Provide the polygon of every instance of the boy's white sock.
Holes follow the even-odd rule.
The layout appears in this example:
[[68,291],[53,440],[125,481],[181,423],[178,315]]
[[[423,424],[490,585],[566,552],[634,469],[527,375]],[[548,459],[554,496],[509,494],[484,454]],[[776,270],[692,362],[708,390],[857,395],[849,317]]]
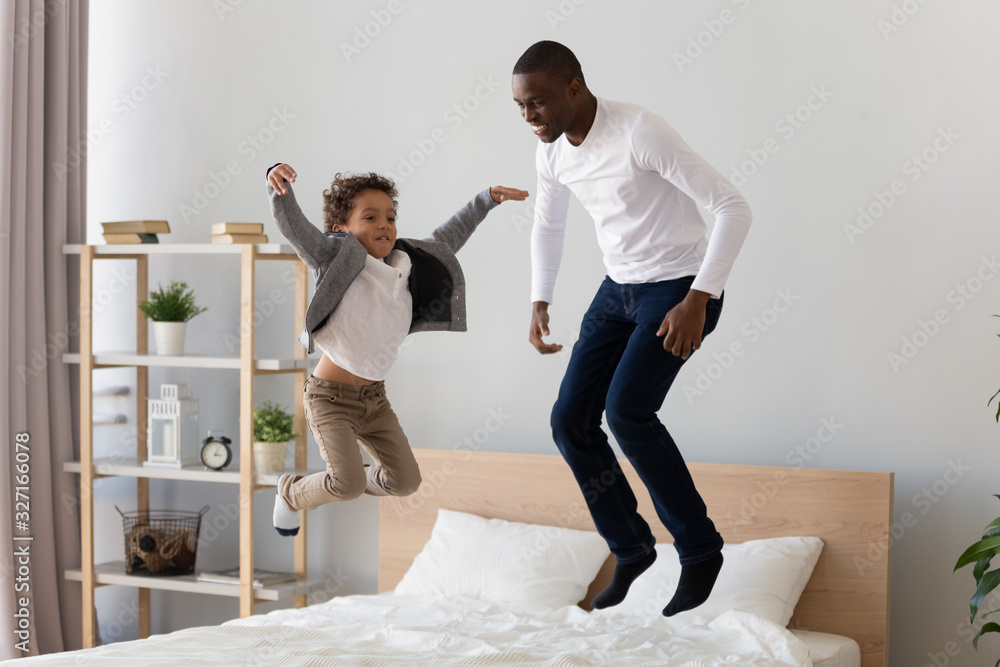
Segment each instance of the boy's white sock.
[[297,534],[300,526],[299,513],[297,510],[290,510],[284,504],[278,492],[281,486],[281,479],[288,474],[279,477],[276,493],[273,514],[273,524],[278,533],[283,536],[293,536]]

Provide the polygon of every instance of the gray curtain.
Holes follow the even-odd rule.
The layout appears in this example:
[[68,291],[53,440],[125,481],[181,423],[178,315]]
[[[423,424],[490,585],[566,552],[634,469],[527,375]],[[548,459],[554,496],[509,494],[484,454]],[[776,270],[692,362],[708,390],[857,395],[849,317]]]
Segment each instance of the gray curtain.
[[[0,440],[3,444],[0,485],[0,659],[81,648],[81,584],[64,580],[64,570],[80,565],[77,479],[61,470],[65,461],[78,458],[78,369],[62,363],[62,353],[78,350],[78,259],[67,260],[62,244],[85,242],[87,52],[88,0],[2,0],[0,7],[0,191]],[[26,507],[15,504],[28,499],[27,516],[15,514]],[[27,441],[18,453],[16,446],[26,433]],[[21,625],[28,634],[19,637],[15,632]]]

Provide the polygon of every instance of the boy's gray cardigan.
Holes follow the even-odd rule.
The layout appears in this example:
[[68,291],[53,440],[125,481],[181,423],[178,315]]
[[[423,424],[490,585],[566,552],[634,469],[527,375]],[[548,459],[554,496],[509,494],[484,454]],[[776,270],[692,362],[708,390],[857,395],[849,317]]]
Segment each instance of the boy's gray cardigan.
[[[487,189],[479,194],[424,240],[398,239],[393,247],[407,253],[411,261],[411,271],[408,285],[412,296],[413,312],[409,333],[435,330],[466,331],[465,284],[464,275],[455,255],[490,210],[497,206]],[[313,334],[323,326],[366,263],[367,252],[358,239],[347,232],[323,232],[309,222],[299,208],[289,183],[286,194],[280,195],[268,182],[267,189],[273,215],[281,233],[293,247],[301,260],[313,271],[315,279],[315,293],[307,309],[305,326],[297,340],[310,354],[314,351]]]

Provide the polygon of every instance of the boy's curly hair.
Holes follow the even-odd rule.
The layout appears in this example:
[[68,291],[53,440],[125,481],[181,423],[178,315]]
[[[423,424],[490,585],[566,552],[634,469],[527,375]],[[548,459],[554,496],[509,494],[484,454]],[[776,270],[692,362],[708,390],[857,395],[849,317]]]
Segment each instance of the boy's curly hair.
[[334,180],[329,189],[323,192],[324,232],[333,231],[334,225],[346,225],[354,205],[355,199],[362,190],[373,189],[383,191],[392,199],[393,208],[398,208],[398,203],[395,198],[399,195],[393,181],[374,172],[364,173],[352,176],[338,172],[335,176]]

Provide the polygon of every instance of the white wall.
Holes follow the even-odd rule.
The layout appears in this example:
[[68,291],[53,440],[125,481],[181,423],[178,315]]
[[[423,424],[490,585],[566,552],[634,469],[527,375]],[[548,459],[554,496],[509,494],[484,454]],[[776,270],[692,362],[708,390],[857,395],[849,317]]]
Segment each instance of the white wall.
[[[499,183],[534,190],[533,139],[510,98],[509,71],[525,48],[541,38],[561,41],[576,51],[595,94],[642,104],[666,117],[693,146],[728,176],[745,164],[742,188],[756,221],[727,286],[727,302],[720,326],[681,374],[661,413],[689,460],[895,471],[896,536],[893,559],[891,663],[972,665],[997,649],[997,639],[984,639],[978,658],[963,627],[973,582],[969,569],[952,575],[953,562],[996,513],[998,428],[985,401],[998,388],[998,297],[996,215],[987,192],[995,191],[998,93],[995,30],[1000,8],[987,0],[956,4],[922,0],[772,3],[744,0],[672,3],[596,1],[476,3],[454,1],[390,2],[92,1],[88,241],[99,243],[100,220],[166,217],[174,231],[164,242],[205,242],[213,221],[262,221],[272,240],[280,240],[264,194],[264,170],[278,161],[290,162],[300,175],[295,186],[306,215],[321,223],[321,192],[338,170],[400,172],[400,162],[440,127],[446,138],[400,185],[400,234],[422,236],[481,189]],[[470,332],[413,336],[388,378],[389,394],[414,447],[450,447],[484,427],[491,409],[509,416],[481,447],[488,450],[555,453],[546,424],[567,357],[540,358],[527,343],[531,200],[496,209],[461,254],[468,282]],[[340,594],[375,591],[376,505],[367,497],[350,504],[320,508],[310,515],[310,568],[314,575],[341,572]],[[210,309],[191,323],[189,351],[226,353],[238,323],[238,262],[153,258],[150,282],[186,279]],[[554,341],[567,344],[604,271],[588,216],[575,201],[551,322]],[[152,370],[152,383],[186,381],[201,400],[202,428],[236,429],[235,378],[223,371]],[[95,290],[109,290],[97,344],[121,348],[130,342],[135,276],[124,262],[104,263]],[[264,265],[258,285],[260,353],[290,353],[294,344],[289,303],[268,303],[271,286],[281,287],[288,267]],[[236,614],[235,601],[154,592],[154,632],[223,620]],[[225,528],[224,505],[236,501],[232,490],[153,482],[153,503],[194,508],[211,504],[208,520]],[[128,505],[133,483],[108,479],[98,494],[99,559],[120,556],[120,530],[112,504]],[[101,589],[99,616],[108,640],[135,637],[131,591]],[[269,530],[270,497],[259,495],[258,562],[265,566],[290,566],[291,549]],[[199,555],[202,566],[234,563],[237,531],[233,525]],[[896,180],[897,195],[877,220],[850,236],[860,206],[873,209]],[[291,400],[288,378],[259,378],[256,399]],[[349,58],[341,48],[374,20],[373,13],[392,20]],[[108,452],[129,451],[129,429],[101,428],[99,446]],[[231,160],[240,172],[220,189],[211,184]],[[94,384],[135,381],[131,373],[105,371]],[[474,108],[464,119],[449,109],[465,100]],[[915,171],[911,155],[935,160]],[[724,358],[733,343],[743,344],[740,357]],[[258,137],[262,151],[248,149],[248,137]],[[799,113],[798,128],[781,119]],[[921,345],[904,351],[904,337]]]

